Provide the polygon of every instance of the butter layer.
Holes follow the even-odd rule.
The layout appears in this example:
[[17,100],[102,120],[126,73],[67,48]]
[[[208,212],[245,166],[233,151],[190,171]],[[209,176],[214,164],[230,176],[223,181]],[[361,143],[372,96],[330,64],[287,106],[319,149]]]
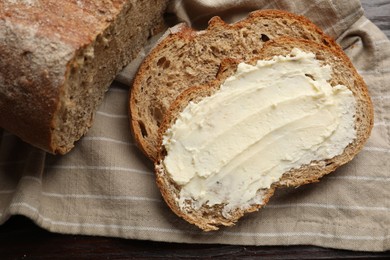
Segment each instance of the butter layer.
[[183,207],[185,200],[191,200],[195,209],[205,204],[209,205],[224,204],[224,213],[228,215],[230,210],[237,208],[245,208],[254,203],[261,203],[261,198],[256,197],[256,191],[270,187],[272,183],[278,181],[284,172],[301,166],[315,160],[329,159],[343,152],[346,146],[356,138],[354,127],[355,101],[352,92],[342,85],[332,87],[328,82],[331,76],[331,66],[322,66],[312,53],[305,53],[295,48],[289,56],[276,56],[270,61],[258,61],[255,66],[243,63],[238,65],[237,72],[226,80],[216,93],[203,99],[198,103],[191,103],[182,111],[173,125],[165,134],[163,141],[167,154],[163,161],[165,168],[172,180],[181,186],[179,202]]

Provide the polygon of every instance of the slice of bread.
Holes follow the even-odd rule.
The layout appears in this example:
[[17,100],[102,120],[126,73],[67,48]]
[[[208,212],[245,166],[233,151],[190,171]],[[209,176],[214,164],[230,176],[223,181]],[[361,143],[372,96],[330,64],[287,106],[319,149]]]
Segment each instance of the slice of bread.
[[[331,158],[323,160],[313,160],[308,164],[284,172],[281,178],[274,182],[269,188],[257,190],[257,202],[243,208],[233,208],[227,216],[223,211],[226,204],[218,204],[212,205],[202,204],[199,209],[193,209],[191,202],[179,205],[181,186],[171,178],[163,161],[168,153],[163,142],[163,137],[176,121],[179,114],[188,106],[189,102],[198,103],[206,97],[211,96],[217,91],[225,80],[236,72],[238,61],[230,59],[224,61],[215,80],[207,84],[189,88],[176,98],[167,112],[159,130],[158,155],[155,164],[157,183],[166,202],[173,211],[180,217],[206,231],[215,230],[222,226],[231,226],[246,213],[256,211],[265,205],[273,194],[276,188],[290,186],[296,187],[305,184],[319,181],[320,178],[336,169],[340,166],[350,161],[362,148],[369,136],[373,125],[373,109],[366,85],[349,60],[342,51],[334,49],[309,41],[290,38],[281,38],[265,43],[263,48],[256,57],[250,59],[245,63],[255,64],[257,60],[268,60],[278,55],[286,56],[295,48],[315,54],[315,58],[320,62],[321,66],[326,65],[331,66],[331,80],[328,81],[332,87],[339,85],[344,85],[352,92],[355,102],[354,129],[348,129],[356,132],[355,139],[347,145],[342,153]],[[263,158],[262,154],[258,154],[259,161]]]
[[316,26],[305,17],[278,10],[264,10],[251,13],[247,18],[232,25],[226,24],[218,17],[211,18],[208,29],[201,31],[196,31],[183,25],[178,30],[169,35],[159,43],[143,62],[136,76],[131,90],[130,103],[131,127],[136,141],[141,150],[151,159],[155,159],[157,154],[156,149],[157,145],[158,129],[163,117],[170,105],[180,93],[190,86],[207,83],[215,78],[222,60],[226,58],[243,59],[250,59],[258,54],[265,42],[278,37],[287,36],[310,40],[337,49],[341,49],[331,38],[327,36]]

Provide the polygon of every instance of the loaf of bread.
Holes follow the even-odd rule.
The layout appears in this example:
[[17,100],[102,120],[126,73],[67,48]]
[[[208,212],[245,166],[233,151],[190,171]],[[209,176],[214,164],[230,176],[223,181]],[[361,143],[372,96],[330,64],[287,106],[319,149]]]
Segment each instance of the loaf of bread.
[[[366,85],[349,60],[341,50],[310,41],[291,38],[279,38],[268,42],[246,63],[255,65],[258,60],[263,61],[265,71],[256,78],[253,74],[237,75],[232,79],[237,81],[232,96],[216,104],[203,102],[220,92],[222,84],[229,84],[231,78],[237,71],[239,60],[228,59],[223,61],[216,79],[207,84],[189,87],[173,101],[160,125],[158,143],[158,154],[155,164],[158,185],[165,200],[171,209],[180,217],[206,231],[215,230],[222,226],[231,226],[246,213],[256,211],[265,205],[273,194],[276,188],[285,187],[294,187],[314,182],[352,159],[362,148],[369,136],[373,125],[373,109]],[[265,93],[261,101],[251,105],[262,109],[256,116],[248,115],[251,102],[249,98],[254,92],[244,93],[238,101],[236,91],[247,86],[246,78],[269,85],[269,90],[256,89]],[[296,50],[313,55],[315,63],[330,74],[326,81],[320,78],[321,73],[319,69],[303,60],[295,59]],[[329,112],[338,109],[339,120],[335,129],[329,129],[329,136],[324,134],[335,118],[327,116],[328,109],[311,114],[312,111],[323,105],[329,108]],[[289,90],[304,88],[305,84],[299,83],[302,78],[306,80],[308,91],[302,89],[302,95],[288,109],[283,106],[294,95]],[[318,86],[327,82],[333,95],[344,95],[337,102],[320,93]],[[275,57],[290,57],[290,70],[282,71],[286,68],[283,63],[278,67],[264,61],[271,61]],[[209,111],[219,111],[206,118],[201,117],[207,103]],[[254,143],[269,142],[260,150],[253,152]],[[247,123],[258,122],[254,131],[248,130]],[[318,146],[305,146],[306,140],[312,139],[312,143],[321,142]],[[245,200],[253,186],[258,188],[249,200]],[[309,91],[313,92],[313,99],[303,99]],[[255,161],[254,175],[247,175]],[[295,108],[304,113],[308,114],[304,117],[295,112]],[[236,155],[231,158],[225,155],[232,150]],[[273,180],[268,174],[280,171]],[[235,102],[239,109],[233,109],[228,105]],[[262,131],[268,134],[260,138],[256,135]],[[191,134],[198,131],[203,133],[195,138]],[[192,158],[185,158],[181,155],[189,152]],[[242,158],[242,170],[237,162],[238,158]],[[299,148],[293,153],[288,149],[295,146]],[[233,112],[242,118],[231,118]],[[216,164],[219,158],[223,162],[222,166]],[[176,152],[177,157],[167,158]],[[279,155],[280,161],[272,163]],[[189,75],[188,83],[194,82]],[[274,72],[281,73],[277,76],[272,76]],[[232,128],[239,124],[243,128]],[[262,167],[269,164],[274,168]],[[281,98],[279,103],[274,97]],[[313,128],[314,133],[306,130]],[[199,82],[205,82],[202,76]],[[280,165],[289,165],[282,169]],[[343,91],[350,94],[339,94]],[[173,149],[174,144],[179,150]],[[188,165],[183,160],[188,159]]]
[[0,126],[31,144],[52,153],[64,154],[72,148],[74,144],[91,126],[95,112],[110,84],[118,72],[136,56],[142,46],[155,30],[163,30],[163,14],[168,0],[151,1],[147,0],[118,0],[96,1],[90,0],[80,1],[66,0],[16,1],[6,0],[0,2]]
[[211,18],[208,29],[203,31],[196,31],[183,25],[159,43],[144,61],[135,78],[131,91],[130,103],[131,125],[136,142],[142,151],[152,160],[156,158],[157,153],[156,149],[157,145],[158,129],[165,114],[170,105],[180,93],[184,91],[187,87],[205,83],[215,79],[222,59],[227,58],[250,59],[258,54],[265,42],[271,39],[283,36],[290,36],[314,41],[336,49],[340,49],[337,44],[306,18],[283,11],[273,10],[262,10],[251,13],[247,18],[232,25],[226,24],[218,17]]

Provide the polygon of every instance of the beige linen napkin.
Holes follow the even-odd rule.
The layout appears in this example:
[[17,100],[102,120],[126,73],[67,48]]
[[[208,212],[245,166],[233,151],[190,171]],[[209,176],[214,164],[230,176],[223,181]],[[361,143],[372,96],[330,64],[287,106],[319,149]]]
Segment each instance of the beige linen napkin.
[[[95,117],[94,125],[87,135],[81,139],[70,153],[64,156],[52,156],[28,145],[5,131],[0,140],[0,223],[4,223],[11,215],[21,214],[30,218],[43,228],[61,233],[99,235],[173,242],[237,244],[254,245],[288,245],[305,244],[344,249],[376,251],[390,250],[390,85],[390,42],[381,31],[363,16],[363,11],[358,1],[305,0],[299,1],[232,0],[220,1],[197,0],[193,1],[173,1],[170,11],[198,28],[204,28],[208,19],[215,14],[219,14],[228,21],[232,22],[242,17],[252,10],[270,8],[283,9],[306,15],[329,34],[337,39],[366,81],[375,106],[375,124],[371,137],[361,153],[350,163],[324,178],[321,182],[293,189],[279,190],[266,207],[241,219],[236,226],[209,233],[203,232],[174,215],[163,201],[155,184],[152,165],[138,150],[130,134],[127,109],[128,101],[128,85],[113,83]],[[122,82],[130,82],[137,66],[145,55],[146,51],[117,78]]]

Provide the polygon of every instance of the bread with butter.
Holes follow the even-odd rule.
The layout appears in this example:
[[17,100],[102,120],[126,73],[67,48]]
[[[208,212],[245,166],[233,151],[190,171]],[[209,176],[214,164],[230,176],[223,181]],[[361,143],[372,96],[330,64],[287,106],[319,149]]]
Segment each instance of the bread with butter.
[[[184,186],[173,179],[172,175],[168,171],[165,161],[170,152],[166,150],[167,142],[166,138],[183,111],[191,104],[198,104],[207,98],[211,97],[217,93],[221,86],[228,78],[236,73],[238,64],[241,60],[224,60],[216,79],[205,85],[189,87],[176,98],[168,110],[159,130],[158,147],[158,155],[155,164],[157,183],[165,201],[178,216],[206,231],[216,230],[221,226],[230,226],[235,224],[244,214],[258,210],[266,204],[277,188],[288,187],[294,187],[318,181],[323,176],[335,170],[340,166],[350,161],[362,148],[369,136],[373,125],[373,109],[366,85],[350,61],[342,51],[309,41],[290,38],[282,38],[267,42],[257,55],[245,63],[255,64],[257,60],[269,60],[276,56],[286,56],[291,55],[293,49],[297,48],[304,52],[314,54],[316,60],[322,66],[330,66],[330,77],[327,81],[333,91],[339,85],[343,85],[351,92],[351,96],[354,101],[352,123],[349,129],[344,129],[347,133],[354,132],[354,137],[342,148],[338,154],[330,158],[316,159],[283,172],[279,179],[275,180],[268,187],[257,190],[255,198],[250,205],[229,208],[227,212],[225,208],[230,202],[226,201],[209,205],[207,201],[195,209],[196,200],[188,197],[184,199],[180,197]],[[228,187],[228,192],[233,192],[239,183],[231,182]],[[260,153],[253,157],[262,160],[267,157]],[[178,173],[184,176],[188,169],[184,168]],[[313,75],[305,74],[305,77],[317,80]],[[214,194],[224,192],[217,189]],[[329,147],[338,144],[331,142]],[[265,120],[258,125],[266,124]],[[177,166],[182,162],[176,161]],[[283,75],[287,78],[291,75]],[[237,88],[243,87],[238,84]],[[240,196],[244,194],[234,194]],[[204,178],[212,178],[208,176]]]
[[226,58],[250,59],[258,54],[265,42],[271,39],[283,36],[288,36],[311,40],[336,49],[341,49],[331,38],[327,36],[315,25],[305,17],[278,10],[260,10],[252,13],[245,19],[233,24],[226,24],[218,17],[211,18],[207,29],[203,31],[196,31],[184,25],[180,26],[157,45],[143,62],[134,80],[129,103],[131,120],[130,124],[137,144],[142,151],[152,160],[156,158],[156,151],[159,126],[167,110],[176,97],[188,87],[194,85],[207,83],[215,78],[222,60]]

